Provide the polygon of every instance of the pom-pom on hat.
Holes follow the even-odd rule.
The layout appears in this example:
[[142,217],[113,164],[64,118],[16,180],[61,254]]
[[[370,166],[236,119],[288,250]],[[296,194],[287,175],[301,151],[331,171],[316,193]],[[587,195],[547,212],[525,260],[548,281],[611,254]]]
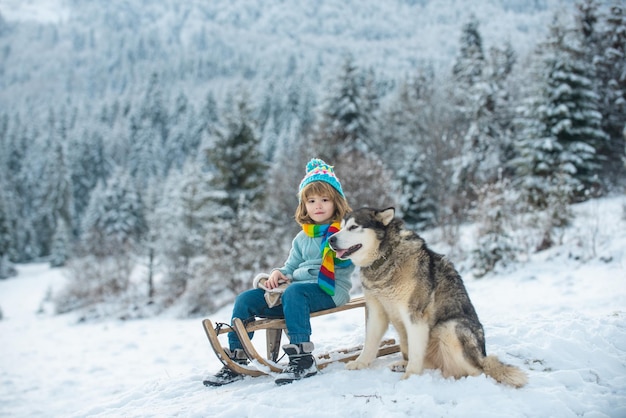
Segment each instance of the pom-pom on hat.
[[345,198],[341,185],[334,172],[334,168],[320,159],[315,158],[310,160],[307,164],[305,177],[302,180],[299,187],[299,197],[304,187],[309,184],[316,181],[322,181],[327,183],[334,187],[338,191],[341,196]]

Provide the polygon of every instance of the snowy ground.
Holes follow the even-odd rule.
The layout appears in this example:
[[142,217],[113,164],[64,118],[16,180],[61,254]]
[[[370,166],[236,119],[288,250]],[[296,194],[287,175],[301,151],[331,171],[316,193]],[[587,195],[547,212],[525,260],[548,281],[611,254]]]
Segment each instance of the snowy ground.
[[[50,289],[57,289],[64,281],[61,272],[40,264],[21,266],[17,278],[0,282],[0,307],[5,317],[0,322],[0,417],[145,417],[156,416],[213,417],[398,417],[402,416],[541,417],[626,417],[626,222],[623,217],[624,198],[612,198],[576,206],[577,222],[564,236],[564,245],[533,257],[505,274],[465,282],[486,332],[487,351],[527,371],[530,385],[516,390],[498,384],[484,376],[455,380],[445,379],[432,370],[404,381],[385,367],[398,357],[381,358],[370,371],[345,371],[342,364],[331,365],[318,376],[278,388],[271,377],[251,378],[220,388],[206,388],[200,383],[205,375],[221,367],[209,348],[199,319],[183,320],[165,317],[130,322],[110,321],[77,325],[75,315],[51,316],[42,300]],[[362,313],[350,311],[313,321],[315,348],[320,351],[361,343],[364,333]],[[230,308],[210,316],[223,321],[229,318]],[[254,341],[264,345],[261,334]]]

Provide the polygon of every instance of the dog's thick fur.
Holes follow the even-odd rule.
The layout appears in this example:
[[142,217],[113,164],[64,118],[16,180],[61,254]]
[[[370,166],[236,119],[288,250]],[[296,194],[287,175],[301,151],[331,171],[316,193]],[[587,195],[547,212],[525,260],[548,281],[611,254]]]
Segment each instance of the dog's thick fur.
[[339,258],[350,259],[359,268],[367,309],[366,334],[364,349],[357,359],[347,364],[347,369],[364,369],[375,359],[379,344],[390,322],[399,335],[403,361],[393,366],[395,370],[404,371],[403,380],[414,374],[421,374],[425,368],[441,370],[444,377],[455,377],[474,376],[484,373],[499,382],[516,387],[526,385],[527,375],[517,367],[502,363],[496,356],[486,356],[484,331],[458,272],[450,261],[429,249],[423,239],[415,233],[403,228],[403,222],[395,217],[394,208],[382,210],[363,208],[346,215],[342,222],[341,229],[328,240]]

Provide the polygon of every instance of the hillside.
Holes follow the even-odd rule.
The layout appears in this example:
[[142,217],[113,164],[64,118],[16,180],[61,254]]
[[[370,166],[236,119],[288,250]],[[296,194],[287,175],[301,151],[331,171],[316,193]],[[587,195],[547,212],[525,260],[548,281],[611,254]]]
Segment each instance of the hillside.
[[[0,416],[15,417],[147,417],[151,416],[212,417],[403,417],[407,416],[492,417],[572,417],[576,416],[623,417],[626,413],[626,223],[623,197],[590,201],[574,207],[576,219],[563,233],[562,244],[512,267],[507,272],[477,280],[465,277],[467,289],[485,328],[487,352],[524,369],[529,375],[529,385],[519,390],[504,387],[483,376],[452,381],[432,370],[404,381],[385,367],[397,358],[393,356],[377,360],[372,370],[346,371],[340,363],[326,368],[321,375],[286,386],[276,387],[271,377],[251,378],[220,388],[208,389],[201,384],[203,377],[219,369],[219,362],[212,353],[198,318],[181,320],[168,316],[136,321],[107,320],[95,323],[76,323],[76,315],[51,316],[44,295],[64,283],[63,271],[40,264],[20,265],[18,278],[0,281],[0,305],[5,316],[0,322],[0,334],[4,347],[0,357],[1,405]],[[312,322],[317,352],[361,343],[365,335],[362,312],[349,311]],[[216,321],[229,319],[230,306],[210,315]],[[264,336],[258,335],[255,341],[262,348]],[[440,244],[433,243],[434,250],[440,250]]]
[[242,82],[252,85],[304,75],[314,82],[327,79],[347,53],[353,55],[358,65],[395,78],[414,71],[417,66],[431,65],[436,71],[449,71],[451,60],[457,52],[461,27],[473,13],[478,18],[485,41],[485,50],[509,40],[521,57],[532,49],[562,2],[557,0],[527,1],[484,0],[468,4],[461,0],[428,1],[424,0],[379,2],[374,0],[323,1],[304,3],[293,0],[260,2],[240,0],[228,2],[178,1],[108,2],[45,0],[32,1],[0,0],[0,47],[3,52],[1,67],[0,111],[27,105],[36,108],[57,104],[61,97],[72,103],[105,99],[112,95],[131,94],[151,71],[161,73],[172,89],[180,88],[192,95],[199,85],[216,89]]

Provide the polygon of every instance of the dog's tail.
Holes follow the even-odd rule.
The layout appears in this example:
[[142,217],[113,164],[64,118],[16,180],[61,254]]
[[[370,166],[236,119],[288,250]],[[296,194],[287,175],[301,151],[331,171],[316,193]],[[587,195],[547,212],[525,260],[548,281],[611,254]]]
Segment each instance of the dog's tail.
[[517,367],[501,362],[495,355],[489,355],[483,359],[483,369],[485,374],[491,377],[500,383],[512,386],[516,388],[519,388],[525,385],[528,381],[526,373]]

